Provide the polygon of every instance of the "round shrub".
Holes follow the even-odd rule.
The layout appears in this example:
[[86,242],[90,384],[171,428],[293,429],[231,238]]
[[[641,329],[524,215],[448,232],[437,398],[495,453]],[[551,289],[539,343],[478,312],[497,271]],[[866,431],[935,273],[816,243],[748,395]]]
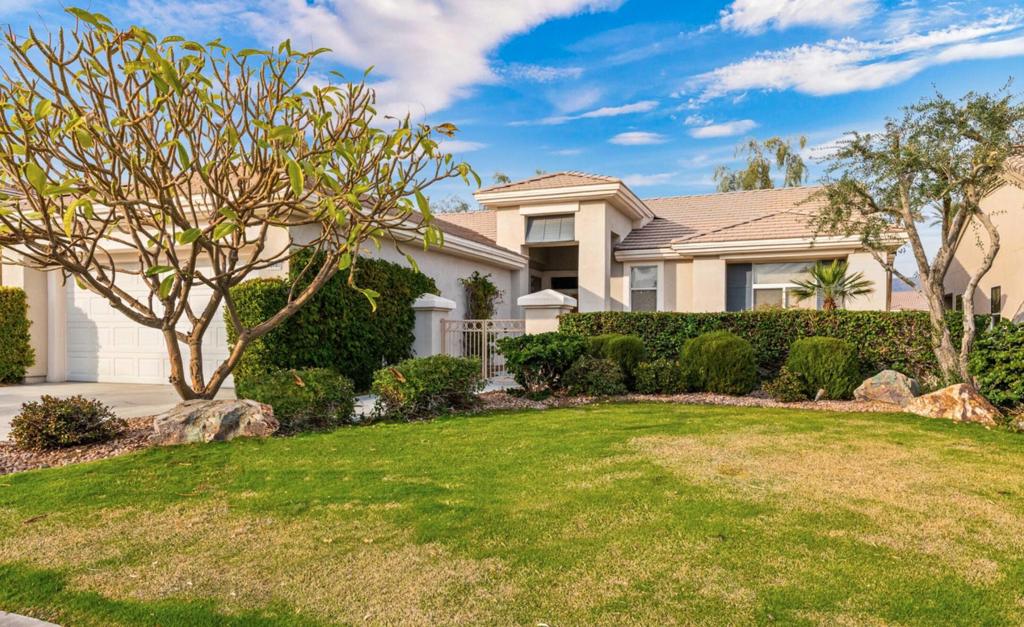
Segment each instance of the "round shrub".
[[593,396],[608,396],[625,394],[627,390],[622,370],[616,362],[610,359],[593,357],[589,355],[584,355],[577,360],[564,375],[564,385],[570,394]]
[[606,333],[587,338],[587,352],[590,356],[600,358],[606,357],[606,348],[609,342],[624,336],[618,333]]
[[684,344],[680,357],[685,385],[691,389],[725,394],[740,395],[748,394],[758,386],[759,380],[754,350],[749,342],[727,331],[713,331],[689,340]]
[[807,393],[808,384],[802,375],[791,370],[787,367],[783,366],[776,378],[765,385],[764,390],[772,399],[782,402],[797,402],[810,400]]
[[645,359],[646,353],[644,343],[639,337],[630,335],[623,335],[611,339],[604,347],[604,357],[613,360],[619,365],[627,379],[627,382],[633,379],[636,367]]
[[352,380],[328,368],[307,368],[290,370],[279,370],[252,377],[236,379],[236,393],[239,398],[251,399],[271,406],[280,425],[278,433],[284,434],[331,429],[349,423],[354,413],[355,396]]
[[504,357],[506,369],[520,386],[531,392],[559,389],[562,385],[562,376],[588,348],[584,338],[553,332],[544,333],[503,338],[497,342],[497,348]]
[[375,413],[378,418],[397,420],[410,420],[430,417],[449,410],[470,407],[476,402],[476,395],[484,386],[480,360],[476,358],[460,358],[443,355],[435,355],[429,357],[409,359],[394,366],[381,369],[374,374],[372,391],[378,397]]
[[1024,405],[1024,325],[1019,325],[1009,322],[1003,322],[987,332],[980,334],[970,358],[970,372],[976,379],[981,393],[993,404],[1011,409]]
[[785,366],[791,371],[800,374],[806,382],[806,394],[813,396],[820,389],[824,389],[829,399],[837,400],[851,398],[853,392],[862,381],[860,365],[855,347],[845,341],[829,337],[811,337],[798,340],[792,344]]
[[107,441],[122,433],[126,427],[126,423],[115,415],[111,409],[99,401],[78,396],[59,398],[44,394],[40,401],[24,403],[19,414],[11,421],[11,438],[19,448],[35,450],[46,450]]
[[682,378],[682,371],[678,362],[666,359],[658,359],[638,364],[635,370],[635,390],[642,394],[677,394],[685,391]]

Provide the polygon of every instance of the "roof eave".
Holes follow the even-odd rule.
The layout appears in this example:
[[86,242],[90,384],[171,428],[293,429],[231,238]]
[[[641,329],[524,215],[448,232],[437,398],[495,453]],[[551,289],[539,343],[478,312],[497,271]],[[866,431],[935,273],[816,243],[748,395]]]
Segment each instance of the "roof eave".
[[502,208],[534,203],[597,200],[609,200],[618,208],[631,217],[637,219],[653,219],[655,213],[626,186],[620,182],[610,182],[582,185],[526,190],[496,190],[492,191],[480,190],[473,195],[482,206],[489,208]]

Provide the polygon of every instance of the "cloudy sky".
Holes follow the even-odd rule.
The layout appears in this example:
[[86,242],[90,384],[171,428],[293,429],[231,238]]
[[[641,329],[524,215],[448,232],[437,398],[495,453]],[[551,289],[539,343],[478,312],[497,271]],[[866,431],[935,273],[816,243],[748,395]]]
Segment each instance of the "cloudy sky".
[[[179,0],[80,1],[83,8],[106,13],[117,22],[142,24],[161,34],[183,34],[195,39],[219,37],[239,48],[291,39],[296,47],[333,49],[317,70],[322,75],[333,69],[355,76],[369,65],[384,111],[408,111],[431,122],[451,121],[463,130],[447,148],[460,153],[487,179],[498,169],[516,178],[542,170],[575,169],[623,177],[641,197],[711,192],[714,167],[733,162],[735,145],[747,137],[807,135],[811,147],[826,145],[846,131],[878,129],[887,115],[937,89],[953,97],[970,90],[996,90],[1024,69],[1024,6],[1017,2],[994,1],[778,0],[691,1],[633,0]],[[52,29],[69,22],[62,9],[69,1],[0,0],[0,19],[18,32],[30,25]],[[469,193],[453,186],[435,194]]]

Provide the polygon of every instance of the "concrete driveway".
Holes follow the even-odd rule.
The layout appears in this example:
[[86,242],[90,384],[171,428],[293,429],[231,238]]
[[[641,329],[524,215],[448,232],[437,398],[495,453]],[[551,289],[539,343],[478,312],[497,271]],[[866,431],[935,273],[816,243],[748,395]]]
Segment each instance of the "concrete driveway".
[[[101,383],[43,383],[41,384],[0,386],[0,440],[7,440],[10,429],[10,420],[20,412],[21,403],[38,400],[43,395],[62,397],[78,395],[99,400],[113,408],[118,416],[126,418],[152,415],[166,410],[179,402],[178,396],[169,385],[156,385]],[[234,398],[234,389],[225,389],[218,394],[218,398]]]

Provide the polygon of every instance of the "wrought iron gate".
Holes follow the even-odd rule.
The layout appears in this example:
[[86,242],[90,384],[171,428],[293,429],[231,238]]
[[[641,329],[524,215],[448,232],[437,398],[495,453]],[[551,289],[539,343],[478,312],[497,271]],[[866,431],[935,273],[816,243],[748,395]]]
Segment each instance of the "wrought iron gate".
[[475,357],[481,359],[482,375],[486,378],[500,377],[506,375],[504,358],[497,349],[496,343],[498,339],[523,335],[525,327],[524,320],[453,320],[443,319],[441,323],[442,341],[442,353],[459,357]]

